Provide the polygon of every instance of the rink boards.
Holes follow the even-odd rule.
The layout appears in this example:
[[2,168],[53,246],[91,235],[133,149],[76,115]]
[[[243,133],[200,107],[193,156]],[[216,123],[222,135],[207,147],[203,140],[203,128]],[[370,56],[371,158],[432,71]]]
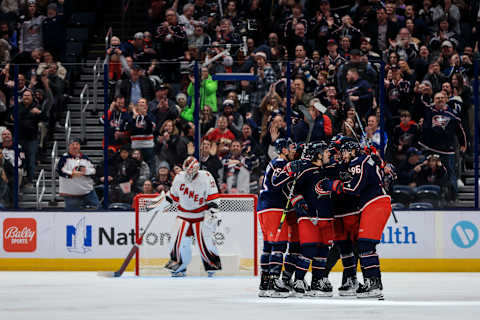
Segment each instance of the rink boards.
[[[0,240],[0,270],[116,270],[127,254],[134,240],[134,212],[1,212],[0,217],[0,226],[2,233]],[[390,219],[383,233],[382,241],[378,248],[381,257],[382,271],[480,271],[480,244],[479,239],[480,213],[465,211],[402,211],[397,213],[399,224]],[[154,245],[169,245],[160,235]],[[259,252],[261,252],[262,235],[259,231]],[[250,241],[246,250],[252,250]],[[235,237],[242,237],[242,233],[236,233]],[[128,270],[134,270],[132,262]],[[234,240],[241,244],[242,238]],[[240,224],[235,228],[243,228]],[[336,267],[340,271],[338,263]]]

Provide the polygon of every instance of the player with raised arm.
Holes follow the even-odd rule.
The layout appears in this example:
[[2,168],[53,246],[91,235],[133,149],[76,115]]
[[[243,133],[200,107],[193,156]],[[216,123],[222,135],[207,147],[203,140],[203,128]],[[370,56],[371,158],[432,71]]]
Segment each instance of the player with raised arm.
[[205,223],[205,215],[209,212],[213,214],[218,212],[218,201],[219,195],[216,183],[212,175],[207,171],[203,170],[199,170],[200,166],[198,160],[191,155],[183,162],[183,171],[176,175],[172,183],[172,187],[167,195],[173,201],[178,204],[177,224],[178,230],[170,255],[170,261],[166,264],[165,268],[171,271],[173,277],[178,277],[185,276],[188,264],[190,263],[192,254],[191,249],[194,236],[196,240],[197,244],[204,267],[210,277],[214,272],[221,269],[221,262],[213,240],[213,233],[209,226]]
[[[330,192],[322,190],[320,182],[326,178],[327,171],[323,163],[328,163],[330,155],[325,142],[314,142],[307,145],[306,158],[290,162],[274,181],[280,180],[287,184],[286,177],[297,180],[292,201],[292,205],[296,211],[299,230],[300,249],[293,288],[295,296],[329,297],[333,296],[333,289],[326,275],[326,262],[330,246],[333,240],[333,219],[331,208]],[[312,279],[310,287],[305,280],[305,275],[312,264]]]
[[347,163],[352,179],[348,182],[343,182],[340,180],[323,180],[322,185],[323,189],[328,190],[338,194],[343,193],[355,195],[359,196],[360,217],[358,231],[356,237],[360,262],[364,279],[364,283],[360,284],[356,292],[358,298],[376,298],[383,299],[380,266],[378,254],[376,252],[376,246],[380,241],[382,233],[391,212],[391,203],[390,196],[387,195],[383,187],[383,181],[381,169],[377,160],[368,154],[361,153],[360,146],[357,142],[349,141],[342,145],[341,149],[343,160]]
[[[267,167],[265,172],[257,208],[259,221],[261,226],[264,241],[263,250],[260,260],[261,270],[261,278],[258,295],[261,297],[288,297],[290,294],[288,283],[295,269],[296,259],[299,248],[298,243],[298,228],[297,228],[294,214],[289,214],[287,221],[287,225],[282,230],[277,241],[275,241],[276,233],[282,214],[287,202],[288,189],[280,182],[274,185],[273,180],[282,170],[289,160],[293,160],[296,152],[295,145],[291,139],[278,138],[275,142],[275,146],[278,157],[271,160]],[[289,243],[289,252],[285,257],[285,265],[284,276],[280,280],[280,276],[284,262],[284,254],[287,249],[287,240]]]

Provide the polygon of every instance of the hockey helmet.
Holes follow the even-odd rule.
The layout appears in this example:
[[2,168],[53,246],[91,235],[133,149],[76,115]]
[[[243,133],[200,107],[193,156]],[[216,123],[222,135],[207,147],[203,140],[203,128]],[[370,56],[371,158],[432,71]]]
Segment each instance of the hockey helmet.
[[360,149],[361,149],[359,143],[355,141],[351,140],[350,140],[343,143],[340,149],[341,152],[347,151],[351,152],[351,151],[355,150],[355,155],[359,155]]
[[317,142],[312,142],[307,145],[307,149],[305,153],[306,153],[306,158],[310,160],[315,159],[318,154],[323,154],[324,151],[328,149],[328,145],[323,141],[315,141]]
[[294,142],[289,138],[278,138],[275,142],[274,144],[276,152],[281,155],[283,148],[289,149],[290,145],[294,144]]
[[200,168],[200,165],[198,161],[195,157],[191,156],[190,156],[184,161],[183,165],[183,169],[185,172],[186,179],[191,182],[196,176],[197,175]]

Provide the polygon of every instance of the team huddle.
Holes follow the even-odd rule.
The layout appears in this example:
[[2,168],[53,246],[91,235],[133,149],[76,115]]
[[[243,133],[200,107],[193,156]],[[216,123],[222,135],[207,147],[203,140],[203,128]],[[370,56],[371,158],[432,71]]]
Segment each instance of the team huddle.
[[[324,142],[311,142],[304,145],[297,145],[289,139],[278,139],[275,143],[276,151],[280,155],[268,164],[265,174],[257,208],[264,241],[263,252],[261,256],[261,277],[259,289],[259,297],[285,298],[290,296],[333,297],[333,289],[327,275],[337,260],[335,253],[339,251],[343,266],[342,286],[337,289],[340,296],[356,296],[360,298],[376,298],[383,299],[379,258],[375,247],[380,241],[383,230],[392,211],[390,198],[386,192],[386,182],[394,176],[392,168],[384,163],[374,148],[362,148],[358,142],[350,138],[337,136],[332,139],[329,145]],[[359,260],[363,276],[363,284],[357,280],[357,260]],[[307,283],[305,276],[311,266],[311,282]]]

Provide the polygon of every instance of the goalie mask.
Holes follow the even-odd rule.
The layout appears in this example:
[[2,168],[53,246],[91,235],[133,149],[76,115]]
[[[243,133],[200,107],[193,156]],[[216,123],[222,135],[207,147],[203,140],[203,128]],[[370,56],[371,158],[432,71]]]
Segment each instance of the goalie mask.
[[185,174],[187,181],[191,182],[196,176],[197,175],[200,168],[200,165],[198,161],[195,157],[191,156],[190,156],[184,161],[183,165],[183,169],[185,172]]

